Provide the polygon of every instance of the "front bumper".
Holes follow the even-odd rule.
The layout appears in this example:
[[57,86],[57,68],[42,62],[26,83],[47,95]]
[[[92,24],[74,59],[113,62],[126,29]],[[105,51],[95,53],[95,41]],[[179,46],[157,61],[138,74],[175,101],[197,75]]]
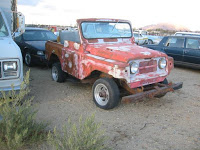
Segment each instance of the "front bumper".
[[15,94],[19,93],[19,92],[21,88],[20,84],[19,86],[15,86],[12,88],[11,86],[9,87],[0,88],[0,97],[2,97],[2,91],[5,92],[6,95],[9,91],[15,90],[14,91],[17,93]]
[[181,81],[180,83],[172,84],[171,83],[167,85],[158,83],[157,85],[153,87],[154,88],[147,91],[142,92],[127,96],[123,97],[122,98],[122,102],[124,103],[128,103],[139,100],[145,98],[152,98],[160,95],[163,94],[167,93],[171,91],[177,90],[182,88],[183,83]]
[[47,61],[45,57],[45,55],[32,55],[33,57],[33,59],[32,59],[34,63],[39,64],[47,63]]
[[42,62],[46,60],[45,57],[45,55],[33,55],[33,58],[38,60]]

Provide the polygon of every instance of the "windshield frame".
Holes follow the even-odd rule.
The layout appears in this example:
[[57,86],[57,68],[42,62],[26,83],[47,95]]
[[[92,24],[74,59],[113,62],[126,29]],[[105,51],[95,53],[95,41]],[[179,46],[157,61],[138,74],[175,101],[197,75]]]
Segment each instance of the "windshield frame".
[[[84,39],[90,40],[93,39],[115,39],[118,38],[116,39],[120,38],[124,38],[128,39],[133,37],[132,27],[130,22],[116,21],[82,21],[80,24],[81,33]],[[101,37],[97,38],[86,38],[83,33],[82,24],[83,23],[115,23],[115,25],[113,26],[115,26],[119,23],[124,23],[129,25],[130,27],[130,31],[131,33],[130,37],[103,37],[99,38]]]
[[0,36],[0,38],[3,37],[8,37],[10,34],[7,26],[7,22],[6,21],[3,13],[1,11],[0,14],[0,18],[2,18],[2,27],[4,25],[6,33],[5,36]]

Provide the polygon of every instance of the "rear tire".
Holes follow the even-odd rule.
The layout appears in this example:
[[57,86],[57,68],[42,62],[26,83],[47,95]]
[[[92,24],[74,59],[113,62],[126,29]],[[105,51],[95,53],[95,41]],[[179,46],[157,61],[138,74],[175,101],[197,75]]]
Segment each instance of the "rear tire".
[[[154,97],[159,98],[163,97],[168,93],[162,93],[164,94],[160,94]],[[166,84],[167,86],[168,82],[168,81],[165,77],[164,81],[160,82],[162,84]]]
[[111,109],[115,107],[119,104],[120,98],[120,93],[117,84],[112,80],[114,79],[106,78],[101,78],[97,80],[96,80],[94,84],[92,89],[93,93],[93,100],[96,105],[97,106],[101,108],[106,110]]
[[52,78],[54,81],[61,83],[65,81],[66,77],[65,72],[62,71],[61,65],[58,61],[56,64],[55,62],[52,66],[51,72]]

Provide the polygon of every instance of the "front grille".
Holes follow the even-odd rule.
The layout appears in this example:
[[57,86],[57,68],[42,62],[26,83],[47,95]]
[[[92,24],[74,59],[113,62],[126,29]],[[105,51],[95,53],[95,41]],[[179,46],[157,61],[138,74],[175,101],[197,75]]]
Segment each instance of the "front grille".
[[139,63],[139,73],[142,74],[153,72],[157,71],[157,60],[152,60],[148,61],[143,61]]

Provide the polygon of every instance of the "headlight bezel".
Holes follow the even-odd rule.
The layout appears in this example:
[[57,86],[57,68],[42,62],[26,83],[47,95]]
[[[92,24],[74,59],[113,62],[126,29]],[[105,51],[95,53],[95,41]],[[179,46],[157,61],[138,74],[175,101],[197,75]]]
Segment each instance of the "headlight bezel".
[[[130,63],[130,73],[132,74],[136,74],[138,72],[139,68],[139,64],[138,63],[133,61],[133,62]],[[136,68],[133,68],[134,67]]]
[[[16,59],[12,58],[14,59],[6,59],[0,60],[0,66],[1,64],[0,69],[1,69],[0,74],[0,79],[2,80],[6,79],[4,80],[11,79],[16,79],[20,77],[21,71],[21,64],[20,59]],[[16,68],[15,66],[13,71],[13,69],[9,70],[11,69],[5,69],[4,64],[8,63],[12,63],[10,62],[16,62]]]
[[[8,72],[17,71],[18,70],[18,66],[17,61],[3,61],[3,72]],[[12,65],[13,65],[13,66],[12,67]]]
[[167,66],[167,62],[166,58],[162,57],[164,58],[160,58],[158,62],[158,65],[159,69],[165,69]]

